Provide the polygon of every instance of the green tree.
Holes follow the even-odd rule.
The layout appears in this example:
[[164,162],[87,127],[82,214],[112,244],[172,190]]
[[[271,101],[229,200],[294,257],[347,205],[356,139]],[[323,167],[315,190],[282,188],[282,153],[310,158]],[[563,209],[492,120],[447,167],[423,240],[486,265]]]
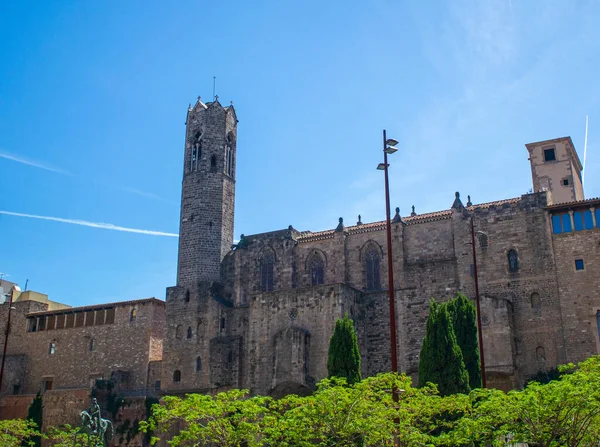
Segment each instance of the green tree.
[[433,299],[430,304],[430,311],[427,323],[426,335],[420,352],[419,369],[419,387],[423,386],[429,382],[436,384],[441,395],[444,396],[457,393],[466,393],[470,392],[469,376],[465,367],[461,351],[457,343],[450,315],[446,305],[438,305]]
[[327,367],[329,377],[338,377],[345,378],[349,384],[353,384],[361,380],[361,360],[357,337],[352,319],[347,314],[342,318],[337,320],[333,334],[330,339]]
[[465,367],[469,375],[469,384],[471,389],[481,388],[482,383],[480,359],[475,306],[463,293],[458,293],[458,295],[447,303],[448,310],[451,316],[454,331],[458,345],[461,350]]
[[0,446],[5,447],[35,446],[33,438],[40,435],[34,423],[28,420],[16,419],[10,420],[0,420]]
[[[33,422],[41,431],[43,419],[43,399],[39,391],[28,408],[27,420]],[[23,443],[26,445],[32,445],[35,447],[41,447],[41,437],[38,435],[31,437],[32,444]]]

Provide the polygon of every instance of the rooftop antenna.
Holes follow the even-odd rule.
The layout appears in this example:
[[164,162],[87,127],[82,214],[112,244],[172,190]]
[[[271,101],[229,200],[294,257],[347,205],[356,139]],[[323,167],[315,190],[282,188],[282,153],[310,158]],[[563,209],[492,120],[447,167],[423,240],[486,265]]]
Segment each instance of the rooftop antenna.
[[588,131],[588,117],[586,114],[586,128],[585,132],[584,149],[583,171],[582,176],[582,187],[584,187],[585,175],[586,158],[587,152]]
[[216,98],[216,76],[213,76],[213,102]]
[[26,279],[26,284],[25,282],[24,290],[22,291],[27,291],[28,281],[30,280]]

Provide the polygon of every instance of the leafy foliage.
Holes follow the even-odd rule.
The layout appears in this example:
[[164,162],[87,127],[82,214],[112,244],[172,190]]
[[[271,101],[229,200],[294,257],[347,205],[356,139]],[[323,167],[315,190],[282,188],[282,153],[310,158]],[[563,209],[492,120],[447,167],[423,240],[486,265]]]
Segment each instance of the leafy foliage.
[[53,447],[88,447],[100,442],[99,437],[95,435],[80,433],[80,429],[77,427],[73,427],[68,424],[58,427],[51,427],[48,431],[45,436],[48,440],[48,446]]
[[30,440],[39,435],[36,424],[29,420],[15,419],[11,420],[0,420],[0,446],[6,447],[34,446],[34,441]]
[[458,293],[456,297],[451,300],[446,304],[452,319],[452,323],[457,342],[461,350],[465,367],[469,375],[469,384],[471,389],[480,388],[482,383],[476,315],[475,305],[462,293]]
[[[441,395],[432,382],[420,388],[412,387],[410,378],[402,374],[381,374],[350,385],[342,377],[322,380],[312,395],[304,397],[291,395],[279,400],[261,396],[251,397],[246,390],[231,390],[214,396],[191,394],[184,398],[168,397],[152,406],[150,419],[139,423],[144,432],[154,432],[153,443],[163,440],[171,447],[203,446],[224,447],[393,447],[396,441],[400,447],[447,446],[486,446],[495,447],[506,446],[508,440],[538,447],[597,447],[600,433],[600,357],[593,357],[576,366],[571,364],[560,368],[559,378],[546,384],[532,382],[523,390],[506,393],[498,390],[477,388],[468,394]],[[16,447],[38,433],[31,421],[0,421],[0,446]],[[52,447],[84,447],[88,439],[79,434],[74,442],[78,429],[66,426],[52,429],[44,435]],[[392,389],[400,390],[398,402],[393,402]]]
[[346,314],[343,318],[336,321],[335,329],[330,341],[327,366],[329,377],[336,377],[345,378],[349,384],[353,384],[361,380],[361,360],[357,337],[352,319]]
[[450,315],[446,305],[440,305],[431,299],[430,306],[430,311],[427,322],[427,332],[420,352],[419,371],[419,386],[423,386],[430,382],[436,384],[441,395],[446,395],[458,393],[466,393],[470,392],[469,376],[464,364],[461,350],[457,343]]

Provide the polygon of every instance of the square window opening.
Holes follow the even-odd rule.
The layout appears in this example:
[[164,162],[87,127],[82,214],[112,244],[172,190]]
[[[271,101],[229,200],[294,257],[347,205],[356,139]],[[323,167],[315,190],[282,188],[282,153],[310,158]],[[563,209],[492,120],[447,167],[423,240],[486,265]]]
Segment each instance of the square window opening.
[[556,160],[555,151],[555,149],[554,148],[550,148],[548,149],[544,149],[544,160],[545,162],[554,161]]
[[576,259],[575,262],[575,269],[579,271],[582,270],[584,270],[584,263],[583,259]]

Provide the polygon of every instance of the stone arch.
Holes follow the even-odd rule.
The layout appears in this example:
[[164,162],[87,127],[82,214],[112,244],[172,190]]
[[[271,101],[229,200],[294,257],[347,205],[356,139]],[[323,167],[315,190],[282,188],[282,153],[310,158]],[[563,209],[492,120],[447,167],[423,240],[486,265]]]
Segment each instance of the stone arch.
[[517,251],[513,248],[511,248],[507,253],[508,268],[509,272],[514,273],[518,272],[519,268],[519,259]]
[[276,258],[274,250],[270,247],[266,247],[261,250],[258,257],[259,273],[259,289],[264,292],[266,292],[274,290],[274,273]]
[[380,245],[371,240],[364,244],[361,250],[361,260],[364,270],[364,278],[365,290],[372,291],[381,290],[381,266],[383,258],[383,251]]
[[311,388],[305,385],[298,382],[292,381],[286,381],[278,384],[269,392],[270,396],[276,399],[282,398],[288,395],[293,394],[297,395],[302,397],[310,395],[312,392]]
[[312,285],[317,285],[324,284],[325,269],[326,263],[326,258],[324,254],[321,250],[315,249],[307,256],[305,266],[306,271],[310,276]]

